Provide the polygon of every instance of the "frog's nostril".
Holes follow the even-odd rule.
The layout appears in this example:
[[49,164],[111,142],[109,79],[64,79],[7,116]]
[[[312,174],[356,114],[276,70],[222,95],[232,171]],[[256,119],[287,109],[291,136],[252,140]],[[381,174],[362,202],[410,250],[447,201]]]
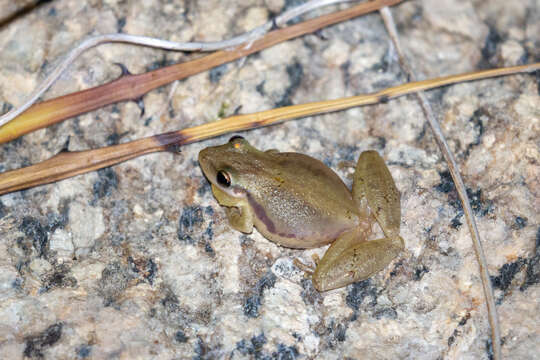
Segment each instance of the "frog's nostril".
[[198,158],[199,162],[205,161],[207,157],[206,154],[206,153],[204,150],[200,152]]

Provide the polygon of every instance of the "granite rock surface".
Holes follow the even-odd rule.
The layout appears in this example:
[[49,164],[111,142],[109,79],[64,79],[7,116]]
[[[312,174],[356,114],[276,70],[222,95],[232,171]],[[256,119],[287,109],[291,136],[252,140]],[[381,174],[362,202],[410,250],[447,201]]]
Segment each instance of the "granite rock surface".
[[[231,229],[196,161],[200,149],[227,141],[230,135],[182,147],[181,153],[162,153],[145,156],[102,170],[51,184],[0,196],[0,359],[95,359],[216,359],[489,359],[491,355],[488,324],[478,267],[461,207],[447,169],[416,100],[407,96],[382,104],[303,119],[242,133],[257,148],[302,152],[326,162],[350,185],[350,169],[339,166],[342,161],[355,161],[363,150],[375,149],[384,157],[402,195],[402,228],[407,249],[391,265],[371,279],[321,294],[292,262],[297,257],[309,263],[312,254],[322,255],[326,249],[296,250],[282,248],[255,232],[247,236]],[[213,121],[223,116],[377,91],[406,81],[379,15],[371,14],[299,38],[147,94],[143,118],[135,103],[121,103],[88,113],[0,146],[0,172],[40,162],[59,152],[69,138],[69,151],[91,149]],[[501,324],[505,359],[532,359],[540,345],[540,79],[531,73],[461,84],[431,91],[427,94],[459,163],[471,200],[488,260]],[[0,110],[19,104],[71,47],[87,36],[115,32],[153,36],[174,40],[220,40],[248,30],[301,1],[271,0],[139,1],[55,0],[13,18],[14,6],[0,7],[0,19],[14,18],[0,26]],[[407,1],[392,9],[404,46],[419,78],[424,79],[487,68],[540,61],[540,4],[536,1]],[[88,52],[47,92],[45,99],[94,86],[119,77],[119,69],[112,63],[121,62],[135,74],[197,56],[117,44],[101,46]]]

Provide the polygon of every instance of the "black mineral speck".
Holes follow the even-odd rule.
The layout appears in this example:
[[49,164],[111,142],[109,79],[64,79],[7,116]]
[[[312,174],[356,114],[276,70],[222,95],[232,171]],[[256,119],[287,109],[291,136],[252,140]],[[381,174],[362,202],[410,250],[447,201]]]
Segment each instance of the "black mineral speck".
[[198,225],[202,224],[204,220],[203,213],[203,209],[198,206],[189,206],[185,207],[179,220],[179,225],[177,233],[179,241],[186,242],[192,244],[195,242],[192,236],[195,231],[199,231]]
[[341,342],[345,341],[346,337],[346,332],[347,328],[342,324],[338,324],[336,327],[334,334],[335,339],[340,342]]
[[373,315],[374,315],[376,319],[386,318],[389,319],[397,319],[397,313],[395,309],[388,307],[380,309],[379,309],[375,311]]
[[[205,237],[208,239],[212,239],[214,234],[213,227],[211,222],[208,227],[206,229],[204,233]],[[207,245],[209,245],[208,242]],[[214,250],[210,251],[213,252],[213,251]],[[204,249],[207,250],[209,249]]]
[[260,296],[258,295],[254,295],[249,297],[244,301],[243,309],[244,315],[249,316],[247,317],[255,318],[259,316],[259,308],[261,304]]
[[484,133],[484,127],[483,123],[484,119],[489,119],[490,115],[485,108],[478,108],[473,114],[469,121],[469,122],[473,124],[474,130],[474,140],[469,144],[465,150],[464,155],[466,157],[468,157],[473,147],[478,145],[481,143],[481,139]]
[[452,178],[449,171],[444,171],[439,174],[441,179],[441,183],[435,186],[435,189],[440,192],[444,193],[448,193],[452,191],[455,191],[455,186]]
[[213,248],[212,247],[210,243],[206,243],[205,246],[205,252],[210,255],[214,255],[215,253]]
[[173,313],[178,312],[180,308],[179,305],[179,301],[175,294],[171,291],[166,290],[164,298],[160,301],[161,304],[167,313]]
[[262,333],[257,336],[255,336],[251,338],[251,342],[253,346],[256,350],[260,350],[264,345],[267,341],[266,337],[265,337],[264,333]]
[[106,144],[109,146],[120,144],[119,143],[121,136],[117,133],[115,132],[111,134],[106,138]]
[[18,277],[11,283],[11,286],[16,289],[22,289],[22,285],[24,284],[24,280],[22,278]]
[[248,341],[244,339],[236,343],[236,349],[243,355],[252,355],[256,358],[261,358],[261,354],[262,348],[267,341],[266,337],[262,332],[259,336],[254,336]]
[[78,347],[76,351],[77,357],[80,359],[84,359],[88,357],[90,355],[91,351],[91,346],[89,345],[83,345],[79,347]]
[[56,288],[65,288],[74,287],[77,285],[77,281],[74,277],[69,275],[70,269],[63,265],[59,265],[52,274],[46,276],[43,282],[43,286],[40,290],[40,292],[46,292]]
[[520,291],[524,291],[530,286],[536,284],[540,282],[540,226],[537,231],[536,238],[536,247],[535,252],[533,256],[527,260],[527,266],[525,275],[525,279],[523,283],[520,287]]
[[451,220],[450,226],[455,229],[457,229],[463,224],[460,219],[463,214],[464,213],[460,212]]
[[456,331],[454,331],[454,333],[449,337],[447,341],[447,345],[450,347],[455,341],[456,333]]
[[136,260],[130,256],[128,258],[128,264],[131,272],[140,276],[147,282],[152,286],[156,275],[158,268],[156,263],[150,257],[149,259],[141,258]]
[[424,274],[429,272],[429,269],[424,265],[422,265],[415,268],[414,276],[414,280],[418,281],[421,280]]
[[150,285],[153,285],[153,282],[155,278],[158,268],[157,269],[157,265],[151,258],[147,260],[146,265],[146,270],[144,274],[144,278],[148,281]]
[[30,216],[23,217],[23,219],[21,224],[19,228],[26,236],[32,239],[33,246],[36,250],[41,258],[46,254],[48,247],[48,233],[39,220]]
[[480,62],[479,66],[481,69],[491,67],[495,65],[494,61],[494,57],[497,52],[497,48],[503,39],[497,30],[493,26],[489,26],[489,32],[485,40],[484,46],[481,51],[482,55],[482,59]]
[[293,360],[299,357],[299,353],[296,347],[297,346],[287,346],[283,344],[278,344],[277,349],[277,351],[273,352],[272,355],[272,359],[283,360]]
[[493,287],[501,289],[502,291],[506,291],[510,285],[515,276],[521,269],[525,265],[525,261],[520,258],[513,262],[505,264],[499,269],[499,276],[491,276],[491,280]]
[[371,283],[370,279],[362,281],[352,284],[346,297],[346,304],[354,310],[359,310],[360,306],[363,302],[366,297],[371,297],[371,301],[370,306],[373,306],[377,304],[377,291],[375,287]]
[[202,197],[203,196],[207,193],[211,191],[211,187],[209,182],[208,181],[204,181],[201,185],[197,190],[197,194]]
[[210,82],[214,84],[219,82],[222,77],[226,72],[227,70],[227,64],[223,64],[223,65],[218,66],[210,70],[209,74]]
[[[492,212],[494,208],[492,200],[483,198],[481,189],[474,191],[468,187],[466,190],[470,205],[474,215],[482,217]],[[448,198],[449,204],[458,212],[451,222],[451,227],[455,228],[459,228],[462,224],[461,218],[464,213],[462,205],[454,188],[449,191]],[[445,193],[447,187],[444,181],[434,188]],[[443,179],[442,173],[440,178]]]
[[123,32],[123,29],[126,23],[126,17],[120,17],[117,22],[117,32],[119,33]]
[[149,72],[166,66],[171,65],[174,63],[172,59],[166,59],[168,58],[164,55],[160,60],[153,61],[150,65],[146,66],[146,71]]
[[69,206],[68,202],[63,202],[61,206],[61,213],[51,212],[47,213],[47,220],[46,229],[49,233],[53,233],[56,229],[60,228],[64,228],[67,224],[69,219]]
[[318,303],[322,302],[322,297],[320,293],[314,288],[313,283],[310,279],[305,278],[301,280],[301,284],[303,289],[301,293],[302,298],[305,304],[310,305],[314,305]]
[[48,348],[55,344],[61,338],[63,325],[62,323],[57,323],[48,327],[46,330],[39,334],[26,337],[26,343],[25,348],[23,352],[24,356],[31,358],[35,358],[40,359],[44,357],[43,351]]
[[290,98],[293,95],[300,85],[303,77],[303,67],[299,62],[295,62],[294,64],[287,66],[286,70],[289,77],[290,84],[283,95],[281,99],[276,103],[276,107],[280,107],[292,105],[292,102]]
[[538,90],[538,95],[540,95],[540,70],[536,70],[536,87]]
[[205,206],[204,213],[207,215],[212,216],[214,213],[214,211],[212,207],[211,206],[207,206],[206,208]]
[[196,360],[200,360],[209,358],[208,355],[210,355],[209,352],[210,350],[207,344],[206,345],[200,337],[199,337],[195,345],[194,350],[196,356],[192,359]]
[[4,102],[2,106],[2,113],[5,113],[11,110],[14,106],[11,104],[7,102]]
[[[487,355],[489,360],[493,360],[494,359],[492,343],[491,338],[488,337],[488,338],[486,341],[485,347]],[[501,346],[504,346],[505,342],[505,337],[502,337],[501,340]]]
[[274,286],[277,279],[276,275],[269,270],[257,283],[252,291],[252,295],[245,299],[243,307],[243,311],[246,316],[254,318],[259,316],[259,308],[261,304],[261,299],[263,296],[264,290],[271,288]]
[[0,203],[0,219],[1,219],[6,215],[6,211],[7,211],[5,206],[2,202],[1,200]]
[[266,93],[264,88],[265,82],[265,80],[264,80],[256,86],[256,91],[262,96],[266,96]]
[[476,215],[480,216],[484,216],[493,210],[493,205],[491,200],[482,200],[482,192],[481,188],[476,191],[467,188],[467,193],[473,211]]
[[513,230],[520,230],[524,228],[527,224],[528,220],[526,217],[517,216],[514,221],[514,224],[511,226]]
[[113,190],[116,190],[118,186],[118,178],[115,172],[112,168],[107,168],[98,170],[98,179],[93,185],[93,189],[94,199],[92,203],[95,204],[100,198],[108,197],[112,194]]
[[188,339],[188,338],[182,330],[178,330],[175,334],[174,338],[176,342],[181,343],[186,343]]

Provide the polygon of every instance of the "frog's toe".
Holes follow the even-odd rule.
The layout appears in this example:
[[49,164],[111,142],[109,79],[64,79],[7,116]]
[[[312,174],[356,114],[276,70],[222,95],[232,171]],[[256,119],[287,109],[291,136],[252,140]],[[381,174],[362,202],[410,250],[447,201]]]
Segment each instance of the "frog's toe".
[[320,271],[315,271],[312,277],[312,282],[314,287],[320,292],[327,291],[343,287],[353,282],[354,282],[354,273],[347,272],[339,274],[337,272],[332,274],[331,277],[327,274],[322,275]]
[[303,263],[297,258],[296,257],[293,261],[293,264],[302,271],[311,276],[314,273],[315,269],[314,267]]

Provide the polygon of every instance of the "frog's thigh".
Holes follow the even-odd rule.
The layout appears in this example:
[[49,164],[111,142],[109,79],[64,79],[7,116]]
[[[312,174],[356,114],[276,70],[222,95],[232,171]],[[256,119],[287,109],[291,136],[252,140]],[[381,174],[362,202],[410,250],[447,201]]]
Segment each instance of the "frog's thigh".
[[357,281],[363,280],[386,267],[401,251],[404,246],[402,238],[398,236],[394,238],[386,238],[369,241],[360,241],[353,236],[358,234],[353,231],[352,233],[347,233],[342,237],[337,240],[327,252],[317,267],[312,278],[314,286],[320,291],[324,291],[342,287]]
[[386,236],[398,236],[401,219],[400,200],[400,196],[389,170],[383,160],[376,151],[365,151],[360,155],[354,177],[353,188],[353,196],[358,203],[365,195],[369,207],[376,218]]
[[234,198],[230,196],[213,185],[212,188],[213,193],[220,205],[225,206],[225,210],[230,226],[239,231],[246,233],[251,233],[253,229],[253,214],[251,209],[245,200]]
[[328,272],[333,265],[339,258],[343,252],[349,248],[353,247],[361,242],[366,240],[365,235],[359,227],[343,234],[339,238],[334,241],[324,254],[323,258],[318,261],[317,266],[317,271],[322,272]]

